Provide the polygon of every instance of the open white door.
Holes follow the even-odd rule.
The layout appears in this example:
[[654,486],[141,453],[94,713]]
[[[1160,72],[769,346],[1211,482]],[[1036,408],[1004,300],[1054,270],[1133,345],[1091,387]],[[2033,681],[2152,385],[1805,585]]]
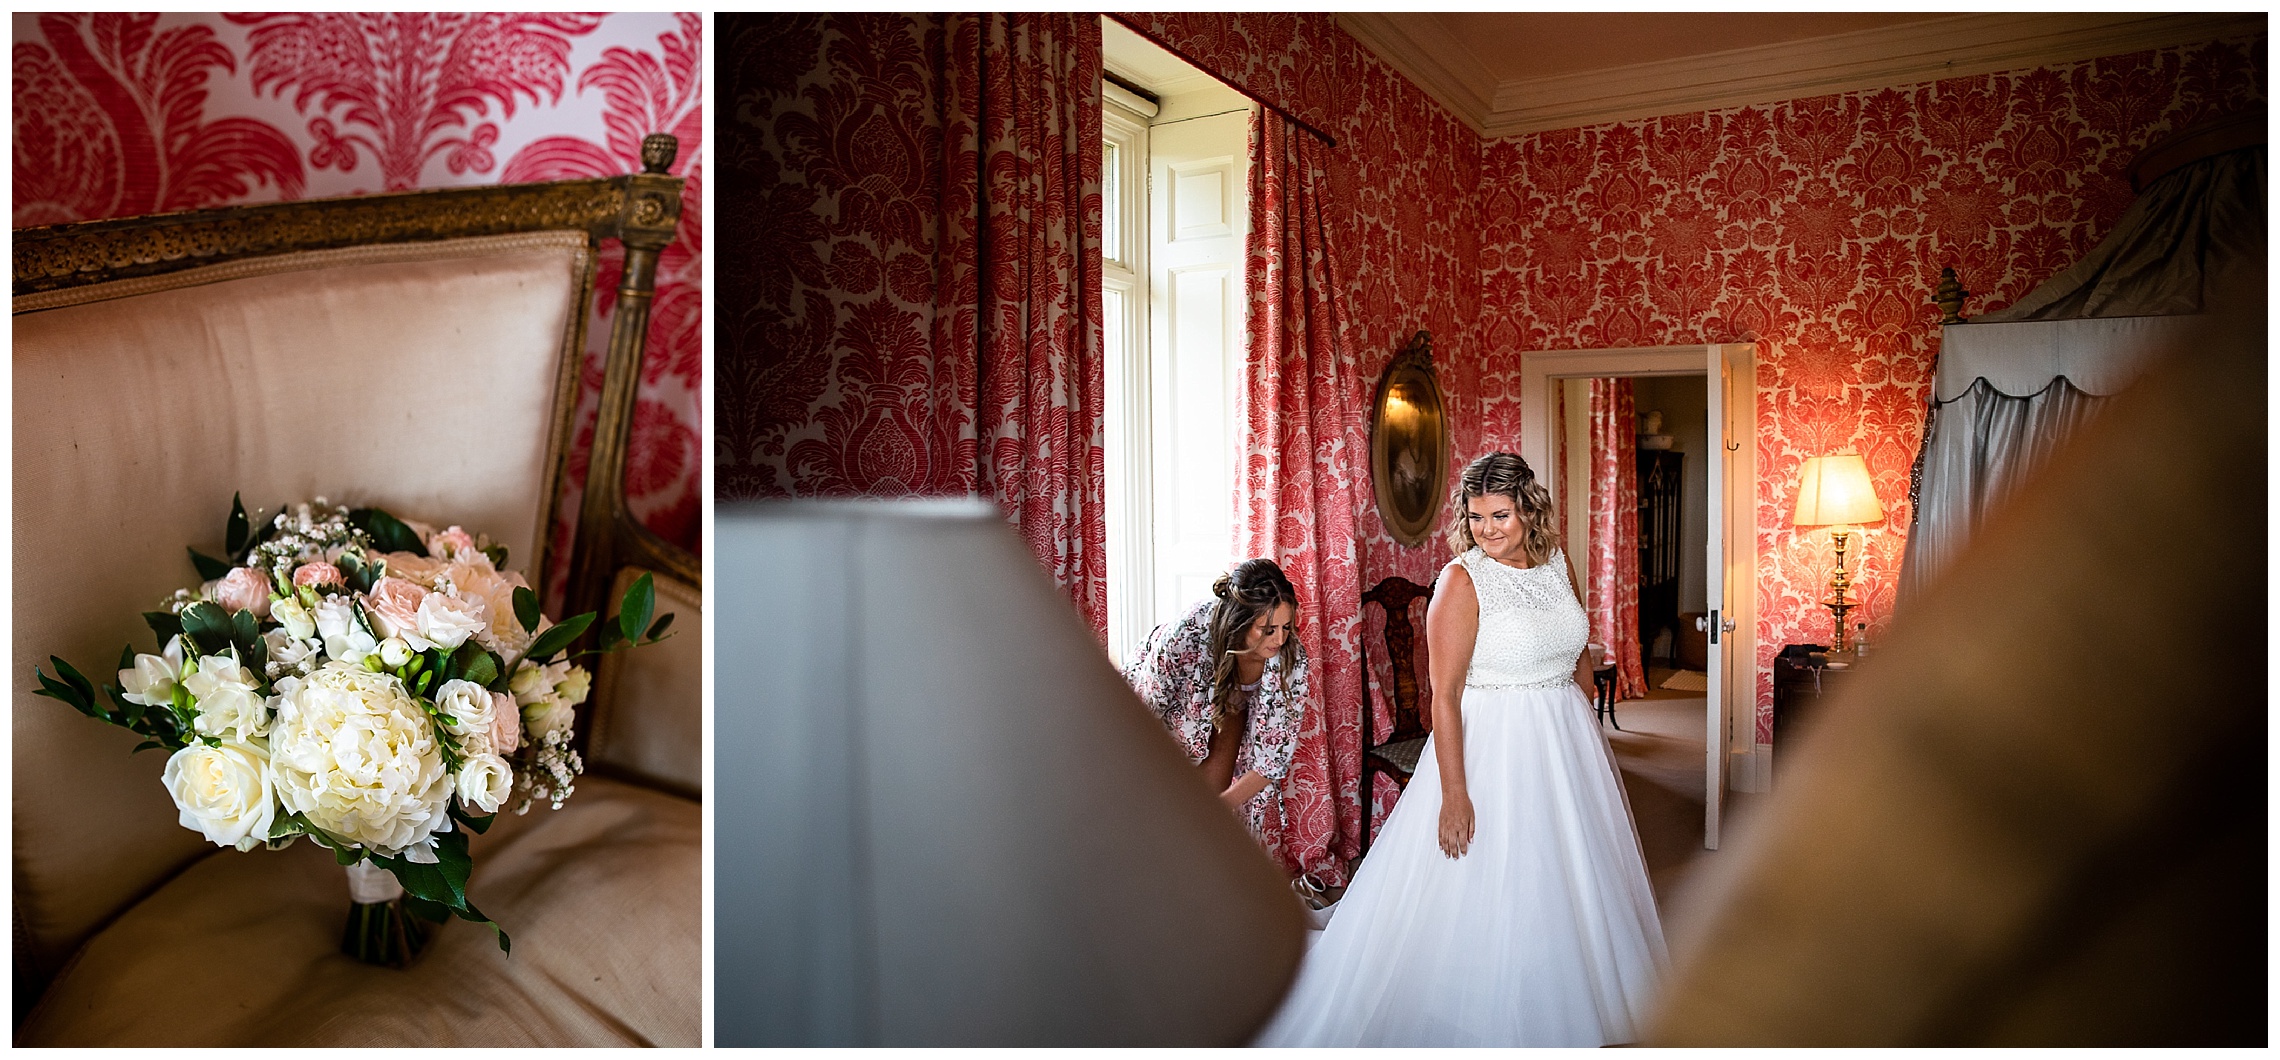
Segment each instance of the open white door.
[[1705,521],[1705,563],[1707,616],[1699,621],[1707,633],[1704,846],[1715,851],[1720,842],[1730,724],[1726,683],[1730,667],[1731,638],[1724,636],[1728,607],[1725,593],[1727,520],[1724,512],[1727,484],[1733,471],[1725,416],[1730,378],[1722,347],[1708,347],[1707,425],[1706,498],[1709,509]]

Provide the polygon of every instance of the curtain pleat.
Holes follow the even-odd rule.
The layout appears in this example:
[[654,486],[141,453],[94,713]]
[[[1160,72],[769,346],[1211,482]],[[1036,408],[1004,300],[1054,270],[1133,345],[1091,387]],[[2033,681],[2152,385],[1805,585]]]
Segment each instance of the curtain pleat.
[[1360,712],[1364,707],[1358,641],[1360,602],[1357,517],[1369,507],[1366,396],[1350,341],[1337,260],[1330,239],[1326,144],[1277,115],[1254,116],[1247,278],[1249,295],[1248,348],[1239,402],[1244,441],[1238,473],[1239,551],[1246,557],[1271,557],[1282,567],[1298,592],[1297,632],[1309,663],[1314,701],[1307,704],[1296,753],[1282,790],[1281,821],[1265,821],[1270,849],[1289,872],[1311,872],[1334,886],[1345,882],[1345,861],[1358,856],[1360,816],[1356,806],[1360,760]]
[[1587,597],[1593,639],[1611,648],[1617,663],[1616,696],[1627,699],[1645,696],[1647,687],[1638,628],[1638,496],[1636,462],[1636,420],[1633,381],[1625,378],[1591,379],[1590,426],[1591,449],[1589,591]]
[[1929,418],[1923,453],[1924,465],[1912,532],[1907,540],[1898,592],[1900,606],[1913,599],[1959,553],[1985,519],[2046,462],[2107,399],[2085,393],[2061,377],[2040,392],[2013,396],[1997,391],[1982,378],[1954,400],[1937,405]]

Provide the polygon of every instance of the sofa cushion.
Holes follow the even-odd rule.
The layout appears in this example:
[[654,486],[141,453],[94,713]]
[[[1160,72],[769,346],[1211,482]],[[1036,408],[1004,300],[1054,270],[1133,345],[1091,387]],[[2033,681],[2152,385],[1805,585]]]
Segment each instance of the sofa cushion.
[[128,756],[138,738],[31,695],[31,669],[57,653],[97,680],[109,680],[122,643],[155,647],[137,615],[195,577],[183,546],[218,552],[233,490],[253,509],[324,496],[383,505],[406,517],[458,520],[509,545],[513,567],[533,569],[558,455],[556,423],[580,286],[591,256],[584,233],[543,233],[286,255],[16,299],[13,338],[13,853],[19,963],[43,974],[128,903],[213,846],[181,827],[159,780],[159,755]]
[[88,941],[19,1030],[17,1045],[505,1046],[701,1044],[702,948],[701,824],[698,804],[631,785],[587,776],[562,810],[535,807],[524,817],[502,814],[488,834],[476,838],[470,898],[513,935],[513,954],[500,953],[488,929],[458,920],[444,925],[418,960],[406,971],[361,964],[337,952],[349,903],[345,874],[323,849],[305,841],[282,851],[220,852],[197,862]]

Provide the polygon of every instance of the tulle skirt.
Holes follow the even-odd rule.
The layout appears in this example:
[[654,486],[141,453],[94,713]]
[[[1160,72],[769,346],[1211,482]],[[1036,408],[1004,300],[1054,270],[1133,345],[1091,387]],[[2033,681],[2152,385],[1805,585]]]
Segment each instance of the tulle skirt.
[[1466,689],[1463,708],[1465,773],[1475,813],[1475,835],[1466,855],[1452,861],[1437,846],[1441,786],[1434,745],[1429,741],[1413,778],[1304,962],[1289,997],[1255,1044],[1267,1046],[1593,1046],[1636,1041],[1667,964],[1667,952],[1637,836],[1609,747],[1581,691],[1571,684],[1549,689]]

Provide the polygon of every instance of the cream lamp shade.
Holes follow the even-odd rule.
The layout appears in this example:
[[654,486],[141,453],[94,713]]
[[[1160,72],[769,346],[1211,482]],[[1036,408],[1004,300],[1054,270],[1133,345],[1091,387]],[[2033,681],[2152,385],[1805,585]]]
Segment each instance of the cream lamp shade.
[[1856,525],[1880,521],[1884,514],[1875,494],[1865,462],[1859,454],[1845,453],[1808,458],[1800,470],[1800,485],[1793,520],[1795,526]]

